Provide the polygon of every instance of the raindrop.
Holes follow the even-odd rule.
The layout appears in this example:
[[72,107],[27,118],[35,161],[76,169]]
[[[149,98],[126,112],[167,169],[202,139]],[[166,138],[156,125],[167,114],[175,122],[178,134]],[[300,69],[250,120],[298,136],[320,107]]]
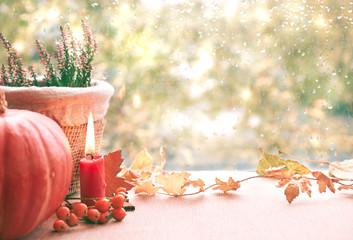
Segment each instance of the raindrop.
[[316,93],[316,89],[313,89],[312,93],[315,94]]
[[330,109],[332,109],[334,107],[330,104],[328,104],[327,108]]
[[91,6],[94,7],[98,6],[100,4],[96,3],[92,3]]

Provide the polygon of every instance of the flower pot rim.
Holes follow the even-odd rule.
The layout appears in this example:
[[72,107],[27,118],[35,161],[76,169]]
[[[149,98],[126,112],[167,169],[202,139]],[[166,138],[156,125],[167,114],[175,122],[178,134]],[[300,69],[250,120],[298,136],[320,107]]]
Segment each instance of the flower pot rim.
[[8,103],[8,108],[17,109],[25,109],[41,113],[55,120],[60,126],[76,126],[87,123],[89,113],[92,112],[95,120],[102,119],[105,115],[109,106],[109,101],[114,92],[114,89],[108,82],[100,80],[92,80],[92,84],[91,87],[38,87],[34,86],[28,87],[18,87],[0,86],[5,93],[6,99]]

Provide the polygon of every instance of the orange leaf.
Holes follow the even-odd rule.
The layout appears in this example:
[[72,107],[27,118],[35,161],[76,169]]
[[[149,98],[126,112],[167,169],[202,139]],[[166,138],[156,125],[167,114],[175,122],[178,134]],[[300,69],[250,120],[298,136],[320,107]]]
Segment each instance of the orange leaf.
[[141,175],[141,180],[145,181],[146,180],[147,180],[151,177],[152,173],[147,171],[142,171],[140,175]]
[[304,180],[300,181],[300,185],[302,193],[306,193],[305,192],[307,193],[310,198],[311,196],[311,192],[312,192],[309,186],[311,186],[310,180],[309,182],[307,179],[302,179]]
[[342,185],[337,189],[341,191],[342,190],[353,190],[353,185]]
[[295,173],[295,171],[291,169],[289,170],[282,168],[278,169],[269,169],[265,170],[264,175],[266,176],[270,176],[276,178],[291,178]]
[[286,179],[282,179],[278,184],[277,187],[281,188],[282,187],[289,183],[289,182],[293,180],[290,178],[284,178]]
[[191,174],[189,173],[183,172],[177,173],[173,172],[173,173],[169,174],[171,173],[162,174],[155,176],[155,180],[160,184],[162,185],[161,188],[166,192],[175,196],[182,195],[186,190],[184,187],[184,185]]
[[141,176],[139,174],[132,170],[127,170],[123,176],[125,177],[126,181],[132,182],[136,182],[137,180],[141,178]]
[[150,181],[143,182],[140,186],[139,184],[135,189],[135,192],[136,194],[144,192],[147,193],[154,194],[158,192],[160,188],[155,186],[152,182],[152,180],[148,180]]
[[200,187],[200,191],[203,191],[204,190],[203,186],[204,188],[205,184],[203,180],[202,179],[198,179],[197,181],[188,180],[183,186],[184,187],[190,186],[191,185],[196,188],[196,187]]
[[110,198],[118,187],[123,187],[129,190],[133,187],[135,187],[133,185],[125,181],[125,179],[121,177],[117,177],[117,175],[121,170],[120,166],[123,160],[121,156],[121,150],[116,151],[105,156],[104,157],[105,180],[106,184],[105,195]]
[[216,185],[219,185],[211,189],[215,190],[219,190],[217,189],[224,191],[222,192],[233,191],[231,190],[236,191],[239,187],[240,189],[240,185],[239,181],[234,181],[232,177],[229,177],[228,182],[224,182],[216,178]]
[[289,184],[288,184],[287,188],[286,188],[284,193],[286,196],[287,201],[290,203],[299,195],[299,186],[296,184],[291,183]]
[[335,188],[333,184],[333,181],[328,177],[324,174],[320,172],[316,171],[318,172],[312,172],[312,175],[317,179],[317,183],[319,186],[319,192],[321,193],[326,192],[326,186],[331,192],[335,193]]

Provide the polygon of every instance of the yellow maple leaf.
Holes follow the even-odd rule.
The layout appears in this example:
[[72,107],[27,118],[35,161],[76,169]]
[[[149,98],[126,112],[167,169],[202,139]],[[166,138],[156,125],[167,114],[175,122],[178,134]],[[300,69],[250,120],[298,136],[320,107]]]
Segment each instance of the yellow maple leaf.
[[154,185],[152,181],[153,180],[149,180],[147,181],[142,183],[136,187],[135,188],[135,192],[136,194],[144,192],[145,193],[147,193],[154,194],[158,192],[160,188]]
[[217,186],[211,189],[216,190],[221,190],[225,192],[230,191],[236,191],[239,187],[240,189],[240,185],[239,181],[233,181],[235,180],[231,177],[229,177],[228,182],[221,181],[220,179],[216,178],[216,184]]
[[178,173],[172,172],[174,173],[166,173],[155,176],[155,180],[160,184],[162,189],[167,193],[172,194],[175,196],[182,195],[186,190],[184,186],[184,185],[191,174],[190,173],[182,172]]
[[139,171],[141,170],[152,166],[153,160],[153,159],[148,152],[145,148],[139,152],[136,156],[130,167],[130,169],[137,170],[135,171]]
[[335,187],[334,187],[332,179],[331,179],[321,172],[317,171],[318,172],[312,172],[312,175],[317,179],[317,183],[319,186],[319,192],[321,193],[326,192],[326,186],[331,192],[335,193]]

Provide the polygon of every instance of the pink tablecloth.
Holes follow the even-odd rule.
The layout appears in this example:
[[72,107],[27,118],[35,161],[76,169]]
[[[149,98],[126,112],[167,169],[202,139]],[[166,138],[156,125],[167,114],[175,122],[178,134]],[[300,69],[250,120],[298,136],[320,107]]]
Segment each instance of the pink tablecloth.
[[[159,195],[154,196],[129,194],[131,201],[136,207],[135,212],[129,212],[123,222],[112,221],[104,225],[100,225],[81,223],[78,227],[69,229],[63,233],[53,232],[52,225],[56,218],[53,216],[24,239],[122,239],[126,240],[131,239],[219,239],[343,239],[353,239],[353,191],[320,194],[317,189],[317,184],[313,185],[312,199],[303,193],[290,204],[285,200],[284,189],[275,187],[278,181],[271,179],[253,179],[242,183],[241,188],[236,191],[224,194],[217,191],[209,190],[205,193],[186,197],[171,197]],[[192,172],[193,176],[214,182],[215,176],[226,182],[230,175],[236,180],[255,175],[255,172],[219,171],[210,172]]]

